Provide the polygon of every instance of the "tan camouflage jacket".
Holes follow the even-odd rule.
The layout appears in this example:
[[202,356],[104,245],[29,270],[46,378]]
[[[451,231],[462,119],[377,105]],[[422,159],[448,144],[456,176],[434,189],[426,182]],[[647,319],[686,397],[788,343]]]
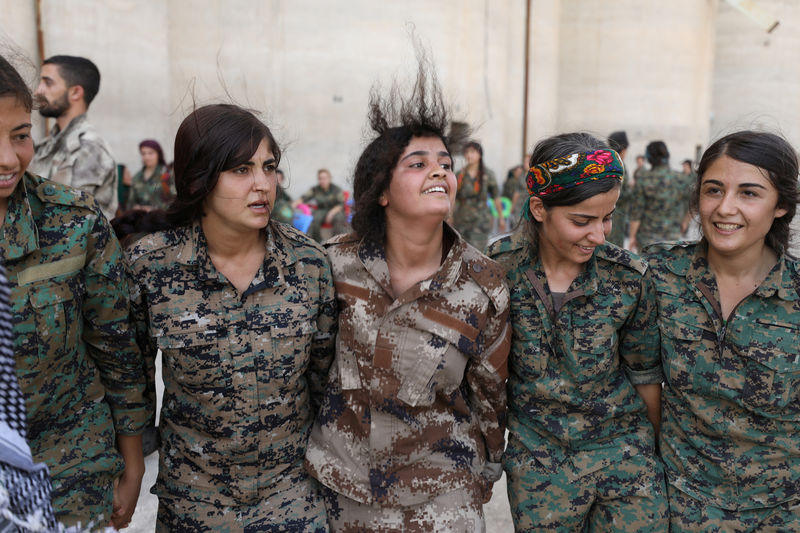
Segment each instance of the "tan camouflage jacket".
[[658,313],[665,377],[660,447],[669,483],[705,503],[725,509],[742,510],[772,507],[787,501],[800,501],[800,293],[800,265],[784,254],[754,292],[742,300],[728,317],[721,316],[717,284],[706,259],[706,244],[682,244],[651,254],[648,274],[652,279],[658,295]]
[[333,270],[340,312],[336,353],[322,407],[311,434],[306,464],[313,476],[332,489],[362,503],[406,507],[464,486],[480,497],[501,474],[499,462],[504,448],[506,360],[510,344],[508,317],[508,294],[500,267],[464,242],[447,226],[453,243],[438,272],[430,279],[420,282],[398,298],[393,298],[383,245],[361,241],[352,234],[335,237],[326,243]]
[[225,505],[253,504],[277,488],[281,473],[294,465],[302,465],[309,430],[324,388],[333,353],[336,323],[334,289],[329,266],[322,247],[289,226],[278,223],[269,226],[266,259],[248,289],[241,294],[212,264],[200,223],[145,236],[128,251],[140,292],[136,297],[136,321],[145,356],[154,358],[157,350],[162,350],[164,390],[160,427],[162,442],[156,493]]
[[0,238],[0,250],[5,257],[11,289],[10,299],[14,328],[14,345],[19,381],[26,399],[28,434],[34,459],[48,464],[55,489],[73,472],[119,474],[125,465],[115,447],[115,433],[130,435],[141,432],[150,413],[142,398],[145,382],[142,357],[130,327],[129,276],[120,247],[107,220],[101,215],[94,200],[82,192],[26,173],[10,198]]
[[94,196],[104,215],[110,220],[114,217],[118,203],[116,189],[116,164],[108,146],[89,122],[86,113],[74,118],[64,130],[60,131],[56,123],[49,136],[36,146],[36,153],[28,171],[54,181],[80,189]]

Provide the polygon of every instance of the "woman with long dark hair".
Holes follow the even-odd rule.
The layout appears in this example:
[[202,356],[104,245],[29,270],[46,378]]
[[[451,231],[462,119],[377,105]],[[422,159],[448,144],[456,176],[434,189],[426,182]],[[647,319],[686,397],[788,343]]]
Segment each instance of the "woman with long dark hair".
[[375,136],[361,155],[355,168],[353,233],[337,237],[326,243],[336,285],[340,314],[336,353],[323,404],[310,438],[306,465],[323,486],[331,529],[335,531],[484,531],[482,503],[489,500],[492,484],[502,475],[499,463],[504,443],[505,377],[508,346],[508,296],[499,267],[468,244],[446,223],[456,191],[450,139],[445,132],[449,123],[435,79],[430,83],[421,66],[413,93],[407,100],[383,99],[373,92],[369,117]]
[[250,530],[327,531],[325,511],[314,482],[302,468],[307,436],[330,366],[336,314],[330,268],[321,247],[289,226],[272,220],[281,151],[269,129],[254,113],[235,105],[200,106],[183,121],[176,135],[174,172],[178,194],[165,215],[168,229],[139,239],[128,254],[139,286],[137,322],[145,354],[151,362],[159,348],[163,356],[164,397],[159,426],[161,438],[159,473],[154,490],[159,499],[157,531]]
[[512,514],[516,531],[623,531],[647,533],[667,531],[667,508],[662,469],[654,451],[660,411],[661,370],[653,288],[644,278],[646,262],[606,241],[623,177],[623,160],[604,142],[586,133],[568,133],[544,139],[534,147],[526,182],[529,201],[516,232],[492,244],[488,255],[504,266],[511,295],[512,339],[508,378],[509,441],[504,458]]
[[671,531],[800,531],[800,278],[800,266],[787,252],[791,224],[799,199],[797,179],[800,168],[795,150],[781,137],[765,132],[743,131],[724,136],[709,147],[700,160],[691,208],[699,218],[702,237],[699,242],[674,245],[651,254],[649,275],[656,289],[665,381],[660,448],[667,474]]
[[457,172],[457,191],[455,199],[455,206],[452,218],[455,227],[467,241],[481,251],[485,250],[493,225],[492,214],[486,202],[490,199],[495,203],[498,216],[498,231],[505,231],[505,221],[502,214],[503,210],[500,198],[500,192],[493,172],[483,162],[483,147],[476,141],[470,141],[465,144],[463,151],[466,162],[466,166]]
[[126,205],[128,209],[144,209],[165,208],[170,202],[174,194],[170,176],[161,146],[156,140],[146,139],[139,143],[139,149],[142,161],[142,167],[133,177]]

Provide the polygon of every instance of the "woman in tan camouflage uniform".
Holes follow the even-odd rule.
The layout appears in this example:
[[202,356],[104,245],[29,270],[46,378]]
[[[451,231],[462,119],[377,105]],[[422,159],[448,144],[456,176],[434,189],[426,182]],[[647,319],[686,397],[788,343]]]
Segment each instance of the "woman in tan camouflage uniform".
[[[308,469],[323,485],[330,524],[333,531],[447,531],[470,532],[485,530],[481,503],[488,501],[493,483],[502,475],[499,463],[504,444],[505,376],[509,337],[508,296],[499,267],[468,244],[444,221],[450,212],[456,185],[448,139],[444,132],[449,123],[436,84],[431,102],[426,102],[426,79],[421,69],[412,99],[399,105],[386,105],[373,95],[370,118],[376,136],[358,159],[354,182],[356,206],[352,233],[335,238],[326,243],[336,285],[340,316],[336,353],[323,405],[312,432],[307,457]],[[398,116],[386,112],[402,108]]]
[[175,139],[176,198],[166,215],[173,228],[141,238],[128,253],[139,287],[137,324],[144,353],[151,361],[159,348],[163,357],[164,396],[159,427],[161,435],[159,474],[154,490],[159,498],[157,531],[328,531],[325,511],[314,484],[302,467],[307,437],[329,368],[336,322],[331,271],[320,246],[288,225],[272,223],[271,215],[277,188],[276,169],[282,155],[269,129],[251,112],[233,105],[209,105],[195,110],[182,122]]

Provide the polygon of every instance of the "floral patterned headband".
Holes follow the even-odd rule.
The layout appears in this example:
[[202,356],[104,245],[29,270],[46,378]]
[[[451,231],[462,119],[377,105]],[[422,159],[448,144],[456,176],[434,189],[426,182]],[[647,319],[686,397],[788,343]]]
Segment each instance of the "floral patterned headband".
[[[623,163],[618,153],[609,149],[600,149],[587,152],[579,152],[563,157],[559,157],[533,166],[529,169],[526,180],[527,189],[530,196],[542,197],[589,182],[606,178],[623,179]],[[530,208],[525,208],[525,218],[530,219]]]

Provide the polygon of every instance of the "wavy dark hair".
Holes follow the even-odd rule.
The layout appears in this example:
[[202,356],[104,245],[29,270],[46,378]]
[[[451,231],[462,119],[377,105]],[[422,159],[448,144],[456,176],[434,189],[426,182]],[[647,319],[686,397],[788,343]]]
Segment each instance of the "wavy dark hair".
[[669,158],[670,154],[666,145],[663,141],[657,140],[659,141],[653,141],[648,144],[646,148],[645,154],[647,161],[654,167],[656,166],[669,165]]
[[696,182],[691,198],[691,209],[696,215],[699,211],[699,193],[703,175],[716,160],[723,156],[757,167],[763,171],[771,184],[776,188],[778,195],[777,207],[786,210],[786,214],[774,220],[765,238],[766,244],[776,252],[781,253],[787,250],[791,234],[790,225],[795,214],[800,195],[798,188],[798,175],[800,167],[796,150],[782,137],[773,133],[745,130],[727,135],[714,142],[704,153],[698,165]]
[[266,140],[278,166],[280,162],[281,151],[270,130],[258,117],[255,112],[232,104],[213,104],[198,108],[185,118],[179,128],[175,138],[173,170],[177,195],[167,210],[167,219],[175,226],[187,225],[202,217],[203,202],[216,185],[220,173],[245,163],[256,151],[262,140]]
[[466,128],[450,129],[449,116],[436,75],[424,56],[418,50],[418,70],[413,88],[406,98],[402,97],[396,83],[384,98],[374,85],[370,94],[368,117],[369,124],[374,136],[358,159],[354,172],[353,185],[355,208],[351,223],[355,233],[362,238],[381,242],[385,239],[386,229],[385,208],[379,204],[379,198],[389,186],[393,172],[401,155],[413,137],[435,137],[441,139],[449,153],[461,146],[466,135]]
[[[601,149],[610,149],[608,143],[588,133],[582,132],[575,132],[552,136],[538,142],[534,148],[529,161],[529,167],[557,158],[567,156],[577,152],[586,152]],[[598,194],[607,192],[616,187],[620,187],[620,181],[616,179],[599,179],[579,186],[566,189],[541,197],[542,204],[546,210],[554,207],[575,205]],[[528,222],[528,229],[530,237],[533,242],[537,242],[541,229],[541,223],[532,217]]]
[[26,111],[29,112],[33,109],[33,99],[30,89],[14,66],[4,57],[0,55],[0,96],[12,96],[21,104],[25,107]]

